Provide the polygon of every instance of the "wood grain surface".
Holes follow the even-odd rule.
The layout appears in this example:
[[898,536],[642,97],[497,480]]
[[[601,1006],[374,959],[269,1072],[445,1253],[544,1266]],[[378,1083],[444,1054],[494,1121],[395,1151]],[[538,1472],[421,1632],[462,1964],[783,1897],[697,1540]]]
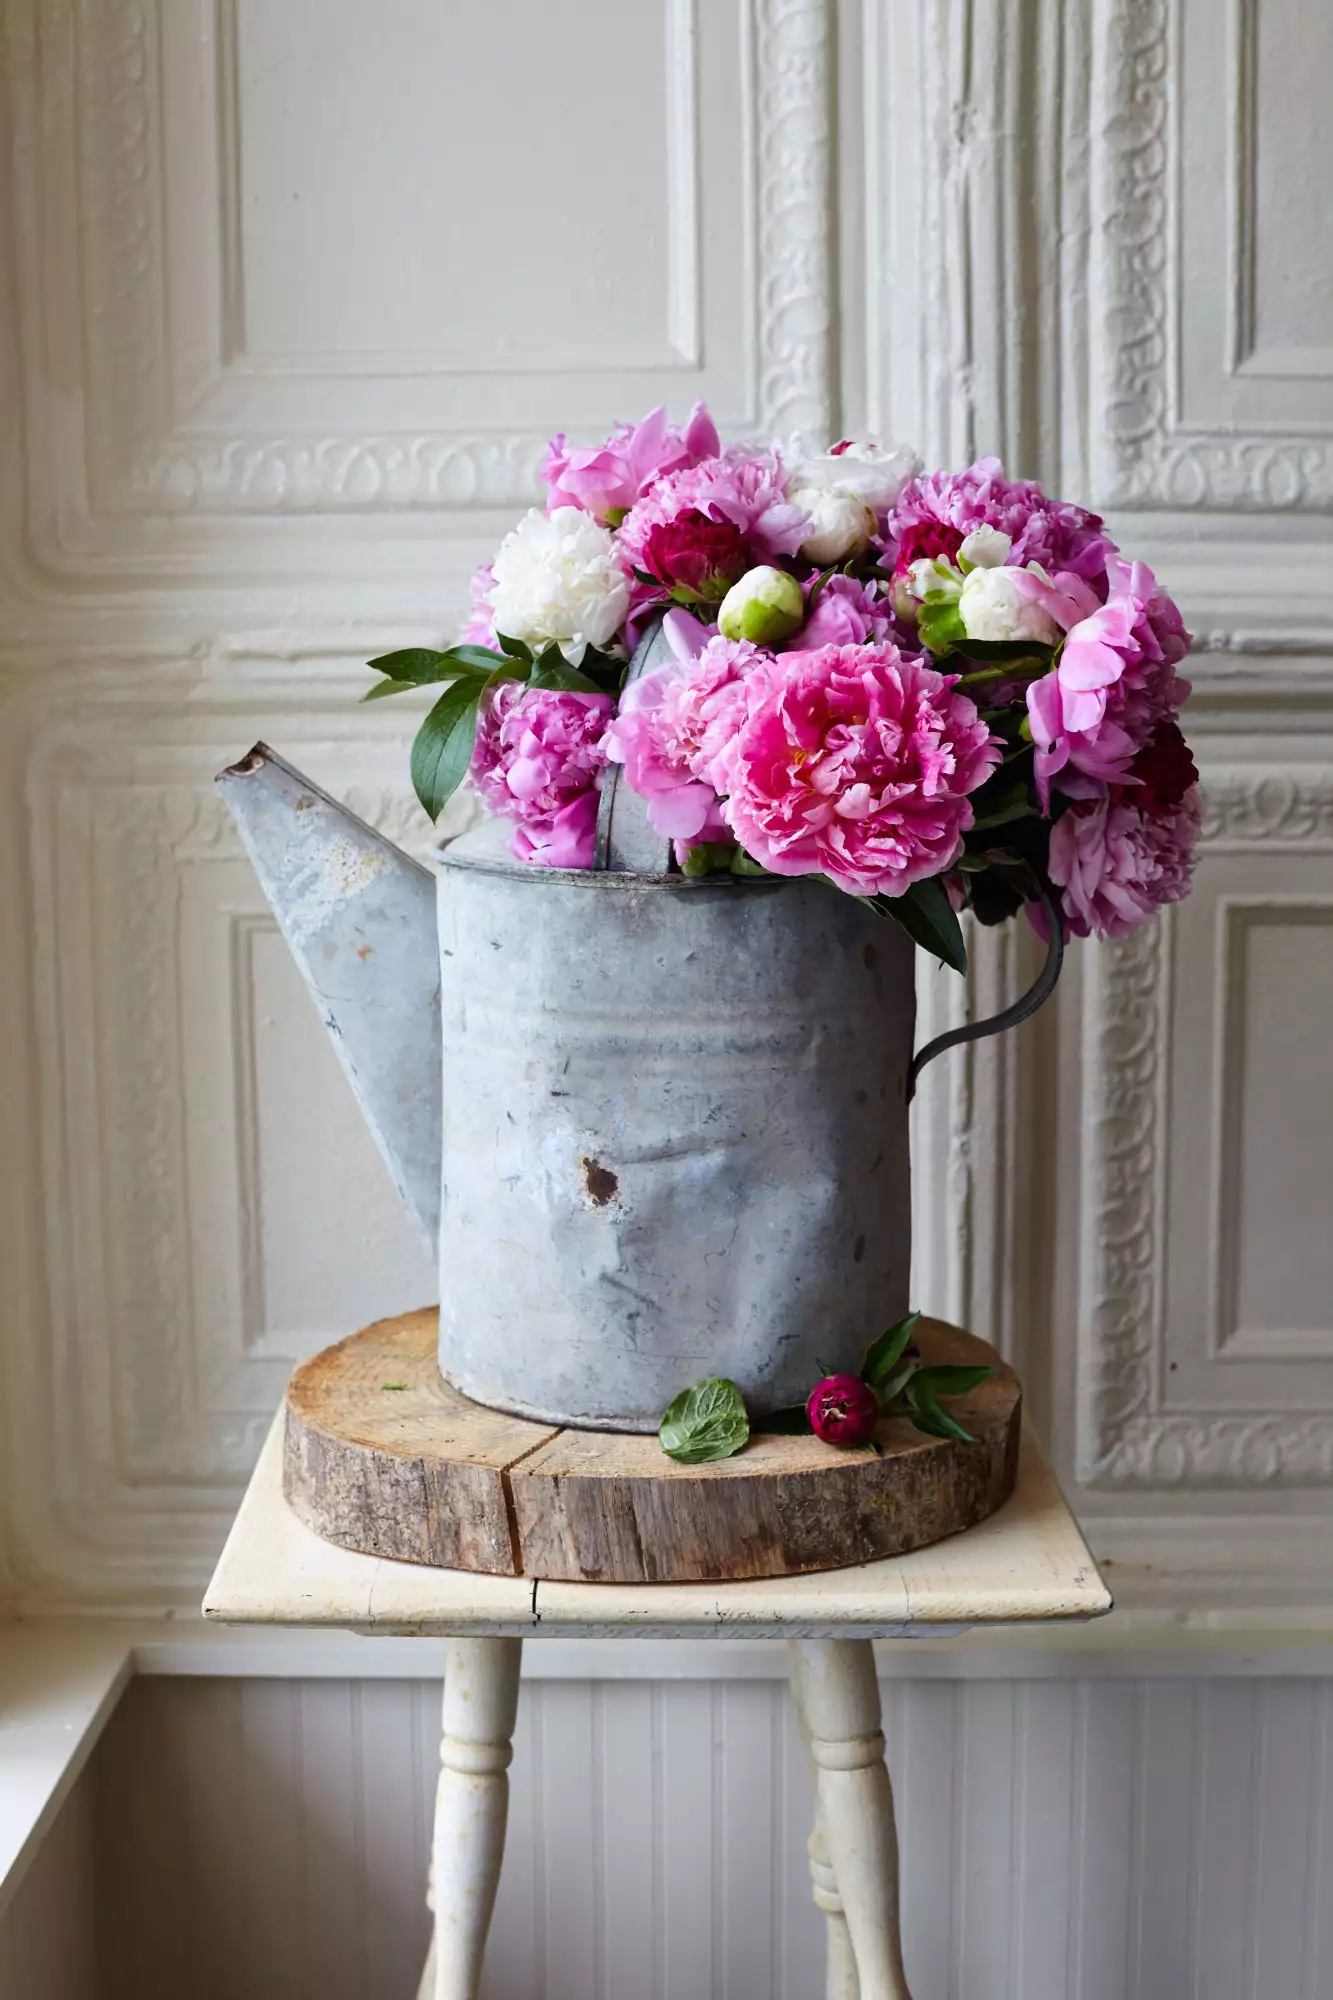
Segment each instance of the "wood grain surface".
[[636,1583],[704,1582],[780,1576],[867,1562],[927,1546],[988,1518],[1014,1490],[1022,1394],[1016,1376],[983,1341],[938,1321],[922,1320],[916,1334],[927,1362],[991,1363],[997,1374],[951,1407],[976,1439],[971,1444],[926,1438],[902,1418],[880,1421],[879,1448],[836,1449],[810,1436],[756,1436],[741,1454],[719,1463],[684,1467],[667,1458],[654,1437],[547,1426],[470,1403],[441,1379],[436,1363],[436,1310],[431,1308],[373,1324],[301,1365],[287,1391],[283,1487],[289,1504],[307,1527],[343,1548],[449,1569],[577,1582]]

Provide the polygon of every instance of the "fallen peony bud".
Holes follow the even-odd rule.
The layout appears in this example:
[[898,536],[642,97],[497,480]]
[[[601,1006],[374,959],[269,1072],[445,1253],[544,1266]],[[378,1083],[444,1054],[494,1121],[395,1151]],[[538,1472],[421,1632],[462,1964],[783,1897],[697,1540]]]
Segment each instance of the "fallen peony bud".
[[718,627],[723,637],[734,641],[745,640],[757,646],[773,648],[794,634],[805,621],[805,602],[799,582],[787,572],[772,566],[762,565],[749,569],[725,595],[718,614]]
[[872,1440],[880,1413],[880,1406],[875,1391],[859,1377],[846,1372],[827,1376],[817,1384],[807,1401],[806,1410],[813,1432],[825,1442],[842,1447],[858,1446]]

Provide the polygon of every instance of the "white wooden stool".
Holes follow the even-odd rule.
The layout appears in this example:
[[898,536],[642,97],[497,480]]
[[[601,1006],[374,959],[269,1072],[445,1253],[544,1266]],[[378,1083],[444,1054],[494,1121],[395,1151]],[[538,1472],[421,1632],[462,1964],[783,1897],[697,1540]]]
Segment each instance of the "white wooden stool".
[[282,1414],[266,1443],[204,1603],[206,1617],[226,1621],[446,1637],[441,1768],[435,1812],[431,1890],[435,1933],[418,2000],[475,2000],[502,1860],[522,1643],[525,1638],[635,1636],[789,1639],[793,1692],[814,1770],[816,1809],[809,1845],[814,1897],[828,1924],[827,2000],[911,2000],[902,1962],[898,1913],[897,1843],[871,1641],[1021,1621],[1094,1618],[1112,1602],[1051,1473],[1028,1434],[1013,1498],[985,1524],[919,1553],[857,1567],[782,1579],[710,1585],[604,1585],[538,1582],[427,1568],[349,1553],[321,1540],[299,1522],[281,1497]]

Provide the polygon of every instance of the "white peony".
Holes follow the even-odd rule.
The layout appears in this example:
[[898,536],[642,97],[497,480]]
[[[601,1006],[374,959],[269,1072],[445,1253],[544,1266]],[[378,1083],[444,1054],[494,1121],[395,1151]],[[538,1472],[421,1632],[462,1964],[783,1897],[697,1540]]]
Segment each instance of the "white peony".
[[794,465],[789,488],[838,490],[855,495],[864,505],[879,513],[893,506],[906,482],[922,470],[922,461],[907,447],[893,447],[884,451],[870,444],[853,443],[844,451],[801,460]]
[[1051,644],[1059,638],[1061,629],[1043,606],[1022,593],[1016,579],[1023,573],[1014,567],[975,568],[964,577],[959,598],[959,610],[967,638],[985,641],[1034,641]]
[[1012,546],[1012,537],[1004,531],[989,525],[982,525],[972,530],[964,539],[959,550],[959,565],[974,568],[996,568],[1007,564]]
[[504,539],[493,563],[493,581],[490,595],[495,631],[524,641],[536,652],[554,642],[571,663],[578,666],[587,647],[604,648],[615,638],[629,610],[629,581],[611,532],[580,508],[561,506],[548,515],[532,508]]
[[800,546],[799,553],[804,559],[821,566],[840,563],[865,548],[876,524],[874,512],[858,494],[845,487],[790,486],[787,498],[810,517],[810,529]]

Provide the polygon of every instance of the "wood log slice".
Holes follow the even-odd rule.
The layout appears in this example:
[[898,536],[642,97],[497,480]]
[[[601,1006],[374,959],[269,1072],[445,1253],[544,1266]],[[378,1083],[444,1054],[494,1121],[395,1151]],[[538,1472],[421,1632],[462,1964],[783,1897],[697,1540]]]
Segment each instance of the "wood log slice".
[[994,1366],[991,1379],[949,1405],[974,1442],[927,1438],[903,1418],[882,1419],[873,1448],[836,1449],[809,1435],[756,1435],[742,1453],[718,1463],[685,1467],[666,1457],[655,1437],[542,1425],[469,1402],[441,1379],[436,1362],[437,1310],[431,1308],[375,1323],[302,1364],[291,1379],[286,1402],[284,1492],[297,1516],[324,1539],[354,1550],[433,1566],[553,1580],[632,1583],[726,1581],[842,1567],[918,1549],[983,1521],[1009,1497],[1016,1477],[1021,1409],[1019,1379],[984,1341],[939,1321],[921,1320],[916,1335],[926,1362]]

